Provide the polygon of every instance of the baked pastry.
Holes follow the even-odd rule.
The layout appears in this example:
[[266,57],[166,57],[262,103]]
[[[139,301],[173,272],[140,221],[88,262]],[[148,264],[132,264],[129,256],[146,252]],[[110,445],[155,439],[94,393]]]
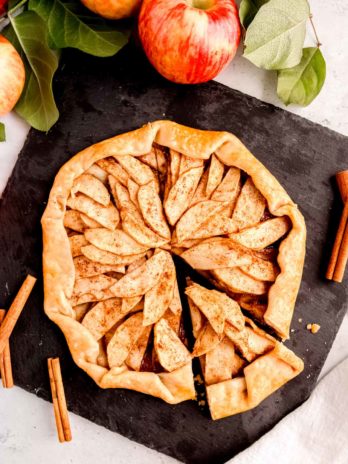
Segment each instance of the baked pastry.
[[207,398],[211,415],[214,420],[246,411],[256,406],[276,390],[303,371],[303,361],[281,343],[261,329],[250,319],[244,316],[237,302],[221,292],[214,290],[209,290],[199,285],[190,282],[185,292],[188,296],[195,342],[192,355],[199,358],[206,387]]
[[[43,239],[44,306],[46,313],[63,331],[76,364],[86,371],[102,388],[128,388],[156,396],[169,403],[176,403],[195,397],[192,369],[192,355],[188,348],[182,321],[182,308],[172,254],[178,255],[231,297],[233,301],[283,338],[287,338],[302,273],[305,249],[305,227],[303,217],[279,183],[236,137],[226,132],[210,132],[188,128],[169,121],[157,121],[135,131],[120,135],[87,148],[68,161],[57,174],[42,221]],[[283,353],[285,348],[273,339],[272,349]],[[223,331],[225,318],[221,316],[216,330]],[[248,318],[244,324],[254,327]],[[256,400],[247,400],[250,407]]]

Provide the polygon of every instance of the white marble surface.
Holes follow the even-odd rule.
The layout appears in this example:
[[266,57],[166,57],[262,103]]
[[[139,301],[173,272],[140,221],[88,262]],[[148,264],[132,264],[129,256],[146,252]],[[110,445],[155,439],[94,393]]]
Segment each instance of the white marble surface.
[[[73,441],[62,445],[57,442],[52,405],[16,387],[11,390],[0,390],[0,464],[20,464],[24,462],[43,462],[48,461],[52,464],[73,463],[96,464],[101,458],[104,463],[131,464],[159,464],[175,462],[173,459],[139,445],[71,413]],[[342,133],[348,136],[348,88],[346,84],[348,67],[347,60],[348,38],[348,3],[344,0],[317,0],[311,2],[312,11],[327,63],[327,80],[319,97],[308,108],[296,108],[289,106],[288,110]],[[219,82],[268,102],[281,106],[277,99],[275,89],[276,83],[274,74],[257,69],[241,57],[240,54],[218,78]],[[0,119],[6,124],[7,142],[0,144],[0,195],[4,188],[26,136],[28,127],[16,114],[10,114]],[[323,370],[322,375],[327,372],[342,359],[348,355],[348,316],[346,316]],[[238,464],[238,456],[232,462]],[[309,36],[308,45],[313,45]]]

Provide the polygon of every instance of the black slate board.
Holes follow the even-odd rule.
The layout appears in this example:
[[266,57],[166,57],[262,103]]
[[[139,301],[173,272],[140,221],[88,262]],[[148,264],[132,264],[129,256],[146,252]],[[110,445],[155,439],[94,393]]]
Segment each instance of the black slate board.
[[[129,47],[112,59],[97,59],[74,53],[65,56],[65,65],[54,83],[61,114],[59,121],[47,135],[31,130],[2,199],[0,210],[0,307],[7,307],[27,272],[38,275],[39,281],[15,329],[12,339],[12,352],[15,383],[47,400],[50,396],[47,378],[46,358],[53,355],[61,357],[69,409],[112,430],[188,463],[222,463],[251,444],[310,395],[346,310],[347,284],[337,285],[325,281],[323,277],[329,253],[322,250],[331,246],[341,207],[332,177],[336,171],[346,168],[348,141],[343,136],[214,82],[198,86],[178,86],[165,81],[153,71],[138,51]],[[306,368],[302,374],[250,412],[214,422],[193,401],[173,406],[151,397],[127,390],[102,390],[72,362],[64,339],[58,328],[44,315],[42,307],[41,254],[41,239],[40,220],[54,176],[62,164],[74,154],[89,145],[103,139],[138,127],[149,121],[165,118],[203,129],[226,130],[235,133],[280,181],[304,213],[308,229],[307,255],[303,281],[292,326],[292,340],[286,344],[305,360]],[[321,326],[319,333],[313,336],[305,329],[307,322],[318,322]],[[83,441],[83,436],[74,436],[75,440]],[[180,279],[185,271],[180,268]]]

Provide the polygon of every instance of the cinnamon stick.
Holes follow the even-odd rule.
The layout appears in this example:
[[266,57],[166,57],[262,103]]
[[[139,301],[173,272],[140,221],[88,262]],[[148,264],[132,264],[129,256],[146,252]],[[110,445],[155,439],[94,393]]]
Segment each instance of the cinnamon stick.
[[326,278],[338,282],[342,282],[348,258],[348,170],[346,170],[336,174],[336,180],[344,206],[334,244],[326,275]]
[[62,441],[71,441],[72,437],[65,395],[61,372],[59,358],[49,358],[48,362],[52,396],[59,440]]
[[338,230],[336,236],[331,256],[326,274],[326,279],[332,280],[335,272],[335,270],[339,256],[343,238],[345,232],[348,219],[348,200],[345,204],[341,217]]
[[50,385],[51,389],[52,399],[54,411],[56,425],[58,436],[59,442],[64,442],[65,440],[63,428],[59,409],[57,391],[53,373],[52,362],[52,358],[48,358],[48,368]]
[[[4,388],[12,388],[14,384],[13,383],[11,360],[9,340],[8,340],[3,351],[0,355],[0,367],[2,382]],[[5,310],[0,310],[0,326],[5,316],[6,312]]]
[[[342,282],[348,258],[348,222],[346,222],[345,232],[344,233],[341,244],[337,261],[334,273],[332,279],[334,281],[339,283]],[[348,201],[347,201],[345,206],[347,206],[348,205]]]
[[30,275],[28,275],[23,283],[5,316],[4,320],[0,327],[0,353],[2,353],[20,315],[37,279]]

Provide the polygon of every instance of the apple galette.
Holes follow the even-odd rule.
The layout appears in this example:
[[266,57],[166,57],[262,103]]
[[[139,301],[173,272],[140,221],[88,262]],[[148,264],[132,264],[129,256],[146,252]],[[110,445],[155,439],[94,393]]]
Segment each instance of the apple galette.
[[[305,249],[305,227],[302,215],[278,182],[235,136],[229,133],[194,130],[168,121],[157,121],[132,132],[120,135],[87,148],[68,161],[57,174],[42,221],[45,312],[63,331],[75,362],[103,388],[128,388],[158,397],[171,404],[195,398],[192,358],[199,357],[207,389],[207,398],[214,419],[241,412],[254,406],[302,370],[302,361],[273,337],[257,326],[242,311],[282,338],[288,338],[292,315],[301,279]],[[195,340],[193,351],[187,342],[190,336],[184,328],[182,307],[173,255],[177,255],[218,289],[212,291],[193,283],[186,289]]]

